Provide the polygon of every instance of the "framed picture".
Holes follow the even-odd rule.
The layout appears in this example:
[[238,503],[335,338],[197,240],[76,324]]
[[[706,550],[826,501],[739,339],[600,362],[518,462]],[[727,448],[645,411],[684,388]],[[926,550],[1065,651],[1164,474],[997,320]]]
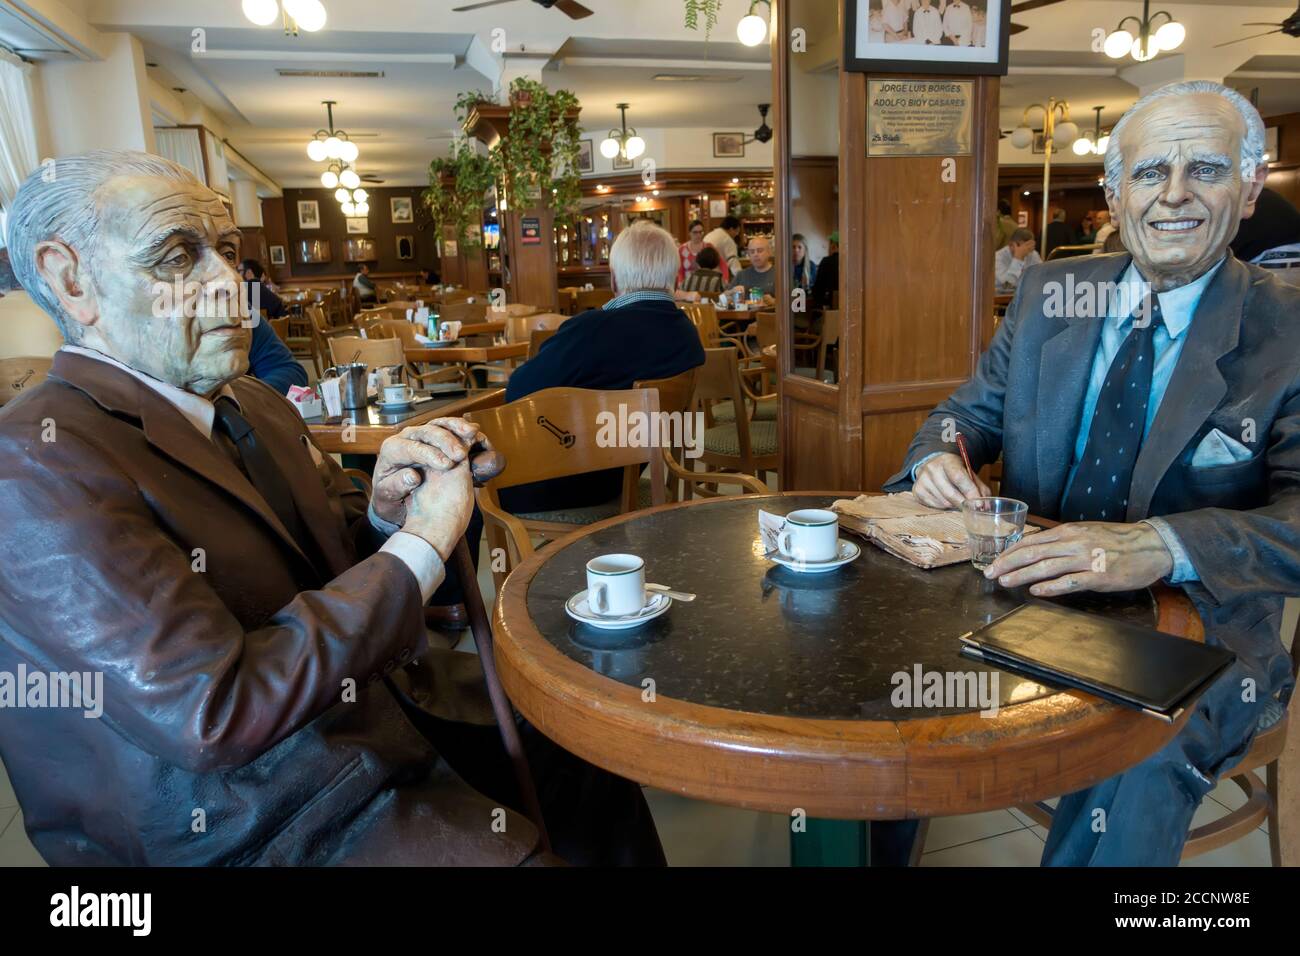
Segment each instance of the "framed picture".
[[299,229],[320,229],[320,223],[318,202],[314,200],[299,200],[297,204],[299,225]]
[[414,259],[414,240],[412,235],[400,235],[396,237],[396,252],[398,260],[409,260]]
[[1277,162],[1280,157],[1280,128],[1276,126],[1266,127],[1265,150],[1265,162]]
[[713,157],[718,158],[743,158],[745,154],[744,134],[739,132],[713,132]]
[[580,140],[578,156],[578,169],[579,173],[589,173],[594,172],[594,157],[593,140]]
[[284,246],[280,245],[271,245],[269,248],[269,258],[272,265],[281,266],[286,265],[286,251]]
[[709,216],[711,220],[720,220],[726,217],[727,213],[727,204],[725,199],[709,199]]
[[377,260],[376,245],[372,238],[346,239],[345,261],[352,262],[368,262]]
[[368,232],[368,217],[350,217],[346,219],[346,232],[349,234],[362,234]]
[[916,0],[845,0],[844,69],[855,72],[960,75],[1007,75],[1011,0]]
[[390,197],[391,222],[395,223],[413,223],[413,202],[411,197]]
[[626,158],[621,155],[615,155],[612,160],[612,168],[615,170],[631,170],[635,168],[633,160]]

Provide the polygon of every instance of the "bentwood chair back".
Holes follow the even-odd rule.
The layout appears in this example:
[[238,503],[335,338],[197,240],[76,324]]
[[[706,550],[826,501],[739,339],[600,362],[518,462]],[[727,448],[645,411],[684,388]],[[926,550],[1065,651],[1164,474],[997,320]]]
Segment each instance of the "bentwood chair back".
[[556,333],[555,329],[539,328],[529,330],[529,346],[526,359],[530,360],[536,356],[540,350],[542,344]]
[[483,322],[486,310],[486,305],[479,300],[473,303],[463,302],[442,306],[437,309],[440,321],[458,321],[464,324],[475,324]]
[[42,357],[16,357],[0,359],[0,407],[19,396],[24,392],[31,389],[45,380],[52,366],[53,359]]
[[513,316],[505,319],[507,341],[512,343],[531,341],[530,333],[537,330],[544,330],[555,331],[569,317],[558,313],[538,313],[526,316]]
[[[365,326],[367,337],[373,340],[390,340],[399,342],[403,351],[407,348],[421,347],[421,343],[415,338],[417,327],[404,319],[371,319]],[[430,371],[424,371],[417,364],[404,360],[408,379],[413,386],[423,386],[453,382],[469,383],[469,376],[463,366],[457,365],[436,366]]]
[[614,291],[607,289],[579,290],[574,299],[574,313],[578,314],[591,309],[600,308],[615,297]]
[[328,340],[339,335],[354,335],[357,330],[353,325],[334,327],[328,325],[323,307],[319,304],[307,305],[303,312],[309,321],[312,341],[313,359],[318,370],[318,375],[323,374],[323,368],[331,364]]
[[746,350],[743,343],[740,339],[725,334],[721,331],[716,306],[712,302],[687,303],[680,306],[696,327],[702,346],[707,349],[730,345],[738,350],[740,354],[745,354]]
[[[478,424],[495,449],[505,455],[507,469],[478,490],[478,502],[484,515],[490,546],[506,546],[511,568],[532,554],[531,533],[555,539],[598,519],[638,508],[638,480],[642,466],[650,464],[651,504],[665,503],[665,464],[657,446],[613,440],[606,433],[609,423],[644,421],[652,427],[659,422],[658,394],[653,388],[610,391],[552,387],[496,408],[477,410],[465,416]],[[613,469],[624,468],[624,490],[618,501],[592,504],[590,509],[532,515],[514,515],[503,510],[498,496],[502,489],[545,480]],[[494,571],[499,589],[507,572]]]
[[341,365],[351,362],[354,355],[360,353],[357,361],[364,362],[370,370],[382,367],[401,366],[406,362],[402,342],[397,338],[375,339],[364,339],[352,336],[339,336],[328,340],[333,365]]
[[[775,420],[751,421],[746,414],[736,414],[730,422],[716,423],[704,429],[704,450],[699,460],[712,469],[755,476],[762,479],[764,472],[775,472],[779,470],[778,424]],[[730,347],[705,349],[706,359],[699,372],[695,391],[697,406],[705,413],[706,423],[711,421],[709,412],[713,404],[729,402],[734,410],[745,409],[746,392],[741,383],[738,352]]]
[[[827,355],[829,349],[837,345],[840,334],[841,322],[841,314],[839,310],[826,310],[823,314],[817,353],[816,377],[818,381],[825,381],[825,374],[828,370]],[[832,380],[838,380],[837,372]],[[836,369],[831,368],[831,372],[835,373]]]

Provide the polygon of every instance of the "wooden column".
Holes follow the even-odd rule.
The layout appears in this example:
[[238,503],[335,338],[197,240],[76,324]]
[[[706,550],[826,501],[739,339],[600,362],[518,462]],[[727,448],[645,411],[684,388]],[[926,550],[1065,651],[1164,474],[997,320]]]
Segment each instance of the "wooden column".
[[[782,489],[837,488],[875,490],[901,465],[908,443],[929,411],[973,373],[993,324],[993,219],[996,199],[998,78],[972,77],[972,155],[955,157],[956,181],[946,182],[942,174],[945,156],[867,158],[867,74],[840,71],[839,181],[841,356],[837,386],[790,375],[790,322],[782,322]],[[777,245],[782,288],[789,289],[790,201],[788,118],[777,115],[778,206]],[[774,97],[780,114],[788,114],[789,44],[774,43]],[[778,0],[776,35],[781,37],[788,4]],[[917,75],[889,79],[962,79]]]

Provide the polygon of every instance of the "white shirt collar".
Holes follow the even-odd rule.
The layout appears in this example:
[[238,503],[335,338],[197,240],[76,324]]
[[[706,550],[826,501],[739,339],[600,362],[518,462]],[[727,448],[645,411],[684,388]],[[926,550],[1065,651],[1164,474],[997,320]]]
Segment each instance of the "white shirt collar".
[[[1189,327],[1203,293],[1226,260],[1226,256],[1194,281],[1165,292],[1157,293],[1161,315],[1168,334],[1174,339],[1179,338]],[[1145,281],[1135,263],[1131,262],[1120,283],[1135,288],[1145,286]],[[1133,308],[1125,308],[1114,320],[1121,323],[1126,320]]]
[[[106,354],[77,345],[65,344],[60,350],[94,359],[116,367],[134,377],[153,390],[171,404],[206,438],[211,438],[215,412],[213,401],[152,377],[128,366]],[[227,397],[239,404],[228,383],[216,394],[221,397]]]

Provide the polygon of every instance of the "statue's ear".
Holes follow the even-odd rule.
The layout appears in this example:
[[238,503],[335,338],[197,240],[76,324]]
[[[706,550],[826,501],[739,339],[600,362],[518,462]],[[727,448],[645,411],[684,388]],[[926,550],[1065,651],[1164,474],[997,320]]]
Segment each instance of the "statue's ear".
[[99,316],[97,297],[85,264],[71,247],[58,240],[47,240],[37,244],[34,252],[36,269],[67,316],[80,325],[88,327],[95,324]]
[[1262,163],[1257,166],[1253,180],[1246,182],[1247,190],[1246,201],[1241,218],[1247,219],[1253,216],[1257,201],[1264,187],[1269,171],[1267,163]]

